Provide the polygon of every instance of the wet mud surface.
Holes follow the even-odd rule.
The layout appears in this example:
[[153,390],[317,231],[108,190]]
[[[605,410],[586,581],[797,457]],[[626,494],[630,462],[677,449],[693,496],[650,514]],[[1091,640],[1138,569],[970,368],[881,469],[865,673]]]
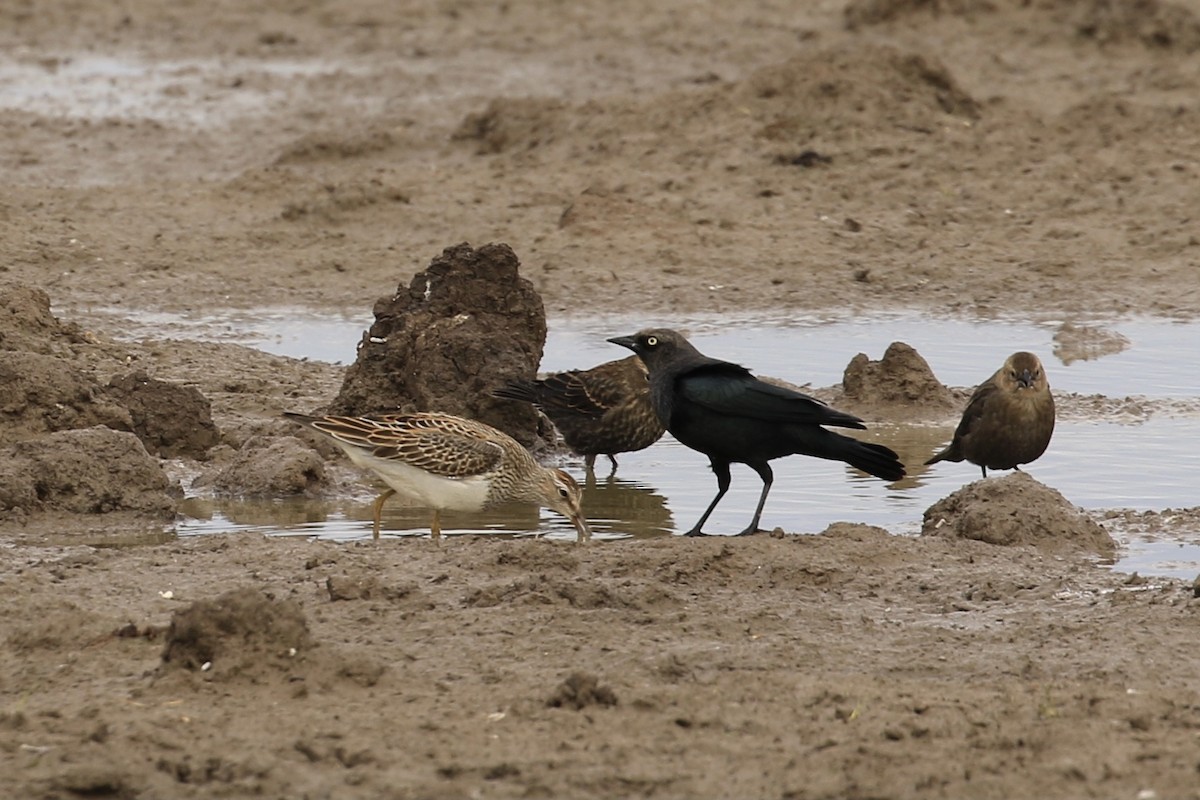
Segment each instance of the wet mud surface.
[[[1197,508],[1083,514],[1031,470],[979,482],[963,463],[963,488],[928,509],[920,537],[855,523],[734,539],[631,539],[590,545],[470,536],[345,544],[244,534],[176,538],[172,520],[185,493],[335,496],[362,482],[329,447],[303,437],[280,413],[370,404],[435,401],[527,426],[533,418],[451,391],[429,376],[533,367],[548,326],[567,316],[772,312],[860,314],[889,311],[1057,322],[1057,361],[1102,357],[1130,346],[1101,322],[1111,313],[1193,318],[1200,310],[1195,202],[1200,146],[1200,6],[1145,2],[717,4],[407,4],[180,4],[138,0],[115,8],[59,3],[0,10],[0,156],[8,181],[0,206],[0,593],[0,794],[16,797],[1153,797],[1200,798],[1200,663],[1194,656],[1199,601],[1191,582],[1111,572],[1115,530],[1184,537],[1200,527]],[[402,384],[362,383],[364,358],[352,366],[286,358],[235,345],[125,334],[122,312],[165,311],[195,320],[216,309],[375,310],[375,339],[436,340],[454,352]],[[413,278],[464,241],[477,250],[504,243],[518,260],[525,336],[501,359],[445,322],[471,310],[448,307],[416,327],[394,315],[422,295]],[[876,362],[845,352],[846,383],[813,392],[872,421],[954,421],[971,387],[942,386],[916,350],[898,345]],[[1103,420],[1114,414],[1196,414],[1196,401],[1099,395],[1056,397],[1061,414]]]

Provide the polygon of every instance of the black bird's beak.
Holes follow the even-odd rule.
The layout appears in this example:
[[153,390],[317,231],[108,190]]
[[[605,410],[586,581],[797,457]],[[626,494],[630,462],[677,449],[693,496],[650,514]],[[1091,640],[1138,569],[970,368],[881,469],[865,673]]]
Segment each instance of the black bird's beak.
[[1030,388],[1033,386],[1034,378],[1030,370],[1027,369],[1022,371],[1018,377],[1019,383],[1025,388]]
[[636,340],[634,336],[621,336],[607,339],[608,342],[628,348],[636,353]]

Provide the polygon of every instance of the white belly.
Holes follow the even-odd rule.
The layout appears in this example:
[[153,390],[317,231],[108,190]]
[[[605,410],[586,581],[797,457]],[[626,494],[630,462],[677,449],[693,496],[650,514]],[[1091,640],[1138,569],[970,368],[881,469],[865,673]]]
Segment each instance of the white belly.
[[460,511],[480,511],[487,500],[489,482],[486,477],[473,477],[457,479],[435,476],[400,461],[377,458],[361,449],[350,445],[342,445],[343,449],[354,463],[377,474],[396,492],[429,508]]

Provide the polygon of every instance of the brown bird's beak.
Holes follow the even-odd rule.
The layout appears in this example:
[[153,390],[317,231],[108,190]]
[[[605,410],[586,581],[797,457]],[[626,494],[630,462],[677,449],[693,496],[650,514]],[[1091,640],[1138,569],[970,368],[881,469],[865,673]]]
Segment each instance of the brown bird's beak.
[[634,336],[621,336],[607,339],[608,342],[622,346],[636,352],[636,340]]

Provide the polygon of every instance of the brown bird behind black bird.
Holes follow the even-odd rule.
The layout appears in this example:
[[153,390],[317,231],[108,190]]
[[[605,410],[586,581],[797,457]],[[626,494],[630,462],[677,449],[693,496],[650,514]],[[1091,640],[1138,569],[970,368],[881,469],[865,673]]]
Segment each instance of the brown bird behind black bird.
[[966,460],[981,467],[983,476],[987,478],[987,469],[1016,469],[1039,458],[1045,451],[1053,433],[1055,422],[1055,408],[1047,377],[1038,356],[1021,350],[1010,355],[1003,366],[986,381],[977,387],[969,400],[950,445],[924,463],[931,464],[941,461],[959,462]]
[[592,472],[597,455],[607,455],[615,472],[617,465],[616,454],[641,450],[657,442],[665,430],[650,402],[647,370],[639,357],[631,357],[604,363],[587,370],[575,370],[553,373],[539,380],[512,380],[492,392],[493,396],[532,403],[552,421],[571,450],[584,457],[587,470]]

